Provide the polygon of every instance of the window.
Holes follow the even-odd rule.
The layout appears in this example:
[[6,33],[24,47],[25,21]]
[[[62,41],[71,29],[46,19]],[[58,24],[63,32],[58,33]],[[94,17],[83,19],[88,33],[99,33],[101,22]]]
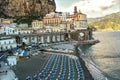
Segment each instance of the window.
[[10,49],[12,49],[12,46],[10,46]]
[[41,41],[41,37],[40,36],[38,40],[39,40],[40,43]]
[[15,33],[14,29],[13,32],[14,33]]
[[20,34],[20,32],[17,33]]
[[32,37],[32,40],[34,40],[34,37]]
[[15,29],[15,32],[17,32],[17,29]]
[[15,43],[15,40],[12,42]]
[[6,44],[6,42],[3,43]]
[[[27,40],[27,37],[24,38]],[[28,33],[28,32],[27,31],[27,33]]]
[[1,47],[1,50],[3,50],[3,47]]
[[7,45],[6,47],[6,51],[8,49]]

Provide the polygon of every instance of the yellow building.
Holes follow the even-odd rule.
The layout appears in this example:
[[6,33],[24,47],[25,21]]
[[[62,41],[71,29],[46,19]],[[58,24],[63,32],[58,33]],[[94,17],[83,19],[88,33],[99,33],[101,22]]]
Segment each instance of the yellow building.
[[1,22],[3,24],[9,24],[13,23],[13,20],[11,19],[2,19]]
[[43,21],[35,20],[32,22],[32,28],[36,29],[37,28],[43,28],[44,26]]
[[31,28],[22,28],[21,30],[22,34],[30,34],[34,32],[35,31]]
[[56,32],[60,31],[59,26],[51,26],[51,30],[54,32]]
[[77,12],[79,13],[74,14],[74,21],[81,21],[82,20],[87,21],[87,19],[86,14],[81,13],[81,11]]
[[78,12],[77,9],[76,5],[74,8],[74,14],[68,16],[68,19],[72,21],[73,21],[74,29],[77,30],[83,29],[87,29],[87,18],[86,14],[81,13],[81,11]]
[[81,13],[80,9],[78,13],[77,11],[77,7],[75,5],[74,10],[74,19],[73,17],[75,28],[76,30],[81,29],[87,29],[87,18],[86,14]]

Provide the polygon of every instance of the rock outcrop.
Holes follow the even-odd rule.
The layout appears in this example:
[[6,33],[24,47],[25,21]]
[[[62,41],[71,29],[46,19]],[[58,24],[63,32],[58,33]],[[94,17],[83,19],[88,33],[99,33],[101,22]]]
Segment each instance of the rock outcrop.
[[53,0],[0,0],[0,17],[8,16],[11,17],[27,16],[42,16],[42,17],[46,14],[50,12],[51,12],[55,11],[56,7],[55,1]]

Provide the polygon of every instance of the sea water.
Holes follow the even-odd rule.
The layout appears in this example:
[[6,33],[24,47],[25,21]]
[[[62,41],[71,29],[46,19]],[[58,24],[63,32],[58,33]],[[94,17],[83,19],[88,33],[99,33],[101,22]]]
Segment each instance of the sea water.
[[100,43],[94,44],[96,45],[88,46],[83,46],[82,48],[83,53],[84,51],[85,56],[92,60],[99,69],[103,71],[106,76],[107,76],[109,80],[120,80],[120,32],[94,32],[93,35],[94,38],[100,40]]

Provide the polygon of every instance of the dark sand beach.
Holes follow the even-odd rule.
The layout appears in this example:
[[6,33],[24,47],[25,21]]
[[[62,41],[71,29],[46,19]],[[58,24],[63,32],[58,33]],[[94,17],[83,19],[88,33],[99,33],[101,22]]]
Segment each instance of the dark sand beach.
[[[27,76],[32,76],[32,77],[36,74],[40,73],[43,68],[47,62],[51,55],[52,54],[45,53],[44,54],[40,54],[36,56],[31,57],[30,59],[26,60],[19,61],[15,68],[14,69],[15,73],[19,79],[20,80],[25,80]],[[93,80],[93,79],[90,73],[86,67],[84,62],[80,57],[79,59],[82,66],[85,78],[85,80]]]
[[36,56],[32,56],[30,59],[26,60],[19,61],[17,65],[15,66],[14,71],[17,76],[19,79],[20,80],[25,80],[27,76],[32,76],[39,73],[44,66],[47,62],[49,58],[51,55],[52,54],[43,53],[45,54],[40,54]]
[[[20,80],[26,80],[24,79],[28,76],[32,76],[32,77],[36,74],[40,73],[44,66],[45,66],[51,55],[52,54],[47,54],[49,53],[53,53],[57,54],[56,52],[44,52],[44,54],[40,54],[36,56],[32,56],[30,59],[26,60],[19,61],[17,65],[16,66],[15,70],[14,70],[17,76]],[[71,53],[63,53],[59,52],[58,54],[66,54],[69,55],[78,56],[79,58],[79,60],[83,70],[85,80],[93,80],[93,79],[90,73],[85,65],[85,63],[77,54],[79,53],[75,50],[75,52]],[[69,62],[66,62],[67,68],[68,69],[69,68],[68,63]],[[56,76],[58,76],[59,71],[60,67],[59,67],[58,72]],[[65,77],[66,80],[68,77],[68,73],[67,72],[67,77]],[[62,57],[60,60],[61,63],[62,59]],[[55,63],[54,60],[53,63]],[[58,65],[60,66],[62,64]],[[76,74],[78,72],[74,73]],[[76,76],[78,75],[76,75],[74,75]]]

